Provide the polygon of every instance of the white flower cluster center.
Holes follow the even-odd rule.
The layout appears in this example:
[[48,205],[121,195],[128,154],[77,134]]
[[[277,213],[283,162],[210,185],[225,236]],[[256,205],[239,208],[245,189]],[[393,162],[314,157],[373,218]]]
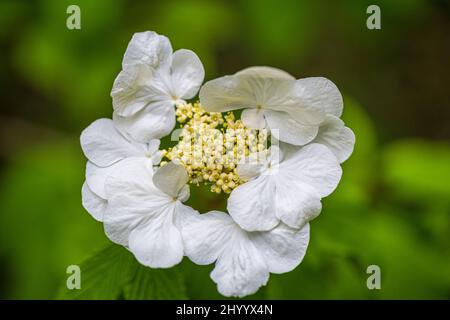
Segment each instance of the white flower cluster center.
[[[266,155],[268,143],[268,134],[266,129],[258,130],[246,128],[241,120],[236,120],[233,113],[229,112],[224,116],[218,112],[208,113],[199,103],[189,104],[177,104],[176,109],[177,120],[180,124],[181,130],[175,130],[172,135],[178,143],[175,147],[163,151],[163,155],[170,161],[179,161],[185,168],[189,176],[189,183],[198,185],[202,183],[209,185],[212,192],[219,193],[229,193],[245,181],[237,173],[237,165],[250,161],[250,154]],[[164,165],[167,161],[162,161],[159,165]]]

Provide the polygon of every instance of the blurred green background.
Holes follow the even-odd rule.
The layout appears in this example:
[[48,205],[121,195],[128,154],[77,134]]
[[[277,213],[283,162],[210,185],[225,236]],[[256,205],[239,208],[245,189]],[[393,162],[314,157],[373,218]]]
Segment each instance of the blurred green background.
[[[344,176],[336,192],[324,200],[323,213],[312,223],[310,245],[303,263],[291,273],[271,276],[269,283],[251,298],[293,299],[326,298],[337,299],[450,298],[450,96],[448,76],[450,72],[450,5],[448,1],[403,0],[399,1],[303,1],[296,0],[180,1],[42,0],[38,1],[1,0],[0,5],[0,88],[1,92],[0,145],[0,298],[58,298],[67,276],[66,266],[81,262],[108,245],[101,223],[95,222],[82,207],[80,191],[84,176],[85,159],[79,145],[80,131],[96,119],[111,116],[110,88],[120,69],[123,54],[133,32],[152,30],[170,37],[174,48],[193,49],[205,65],[207,80],[253,65],[268,65],[284,69],[297,77],[324,76],[335,82],[345,96],[344,120],[357,136],[354,154],[344,165]],[[172,270],[164,271],[139,267],[127,253],[113,246],[100,254],[132,265],[134,282],[147,285],[131,289],[115,278],[118,273],[127,274],[115,264],[98,267],[91,259],[85,263],[87,277],[96,277],[95,272],[105,275],[89,283],[82,273],[83,298],[221,298],[208,275],[214,266],[195,266],[187,260]],[[194,191],[190,202],[202,212],[222,205],[212,194]],[[366,9],[371,3],[381,6],[382,30],[368,30]],[[382,290],[368,290],[366,268],[372,264],[380,265],[382,275]],[[71,3],[81,7],[81,30],[68,30],[66,8]]]

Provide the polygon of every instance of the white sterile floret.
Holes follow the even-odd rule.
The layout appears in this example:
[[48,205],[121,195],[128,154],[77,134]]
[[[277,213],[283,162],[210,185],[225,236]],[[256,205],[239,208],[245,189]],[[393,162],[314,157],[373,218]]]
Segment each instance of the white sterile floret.
[[173,52],[170,42],[167,38],[154,32],[135,33],[128,46],[122,64],[122,69],[115,81],[111,93],[113,101],[114,113],[113,118],[117,125],[127,131],[135,139],[142,142],[147,142],[153,138],[160,138],[170,133],[175,125],[175,104],[184,102],[184,99],[193,98],[197,93],[204,78],[204,70],[201,62],[196,54],[190,50],[182,49]]
[[154,173],[150,163],[141,158],[130,158],[121,162],[120,169],[111,174],[106,181],[107,206],[103,219],[106,235],[114,242],[127,247],[141,264],[155,268],[167,268],[178,264],[182,259],[184,250],[181,234],[177,225],[177,221],[186,215],[195,213],[193,209],[183,204],[189,197],[189,188],[186,184],[189,179],[185,170],[181,165],[171,162],[161,167]]
[[239,176],[249,180],[232,191],[228,200],[227,209],[235,221],[244,229],[248,231],[263,231],[272,229],[281,221],[294,228],[299,228],[319,214],[321,210],[321,199],[331,193],[336,187],[341,177],[342,171],[338,161],[331,151],[325,146],[318,144],[310,144],[297,150],[286,156],[276,147],[272,146],[269,153],[278,155],[276,157],[270,156],[263,162],[243,164],[238,164],[237,171]]
[[86,170],[86,181],[82,189],[82,198],[83,204],[87,211],[97,220],[102,221],[106,200],[106,195],[104,186],[105,180],[111,172],[117,169],[117,164],[121,161],[128,158],[145,158],[152,165],[156,165],[160,162],[162,155],[158,149],[160,141],[156,139],[152,140],[148,143],[140,143],[128,138],[118,130],[111,119],[99,119],[94,122],[85,129],[82,133],[80,139],[81,146],[85,155],[88,159]]
[[295,145],[303,145],[311,141],[316,137],[320,123],[324,120],[327,113],[340,114],[343,106],[342,97],[336,86],[330,81],[324,78],[308,78],[296,80],[285,72],[274,68],[264,67],[252,67],[230,76],[223,77],[209,81],[203,85],[200,91],[200,101],[207,111],[221,112],[239,109],[244,109],[241,116],[243,123],[248,127],[254,129],[269,128],[278,140]]
[[184,216],[181,229],[185,246],[185,254],[195,263],[202,265],[210,264],[215,262],[215,267],[210,276],[217,285],[220,293],[225,296],[233,296],[242,297],[254,293],[262,286],[266,284],[269,278],[269,273],[283,273],[293,270],[302,260],[306,252],[309,240],[309,224],[300,229],[294,229],[282,224],[269,231],[263,232],[248,232],[240,228],[228,214],[217,211],[213,211],[205,214],[193,214]]

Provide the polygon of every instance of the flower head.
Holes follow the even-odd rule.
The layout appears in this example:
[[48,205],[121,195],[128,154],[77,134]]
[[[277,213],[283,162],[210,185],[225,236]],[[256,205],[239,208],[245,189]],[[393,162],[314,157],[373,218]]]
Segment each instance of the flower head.
[[[329,195],[337,186],[342,174],[341,164],[353,151],[355,136],[340,118],[343,108],[342,96],[336,86],[324,77],[297,79],[284,71],[269,67],[251,67],[232,75],[209,81],[199,91],[200,102],[186,101],[195,97],[203,81],[204,71],[200,60],[192,51],[181,49],[173,52],[169,39],[154,32],[144,32],[133,35],[124,56],[121,71],[115,80],[112,91],[113,119],[98,119],[82,132],[80,142],[87,159],[86,180],[82,188],[82,204],[95,219],[103,222],[106,235],[113,241],[128,248],[141,264],[154,268],[169,268],[180,262],[184,254],[197,264],[216,264],[211,276],[222,295],[240,297],[254,293],[268,281],[270,273],[283,273],[294,269],[303,259],[309,242],[309,222],[322,211],[321,199]],[[189,184],[200,185],[207,184],[212,192],[228,195],[227,213],[216,211],[201,214],[183,203],[189,198]],[[170,147],[159,151],[160,139],[170,134],[177,142]],[[243,108],[242,114],[232,112]],[[179,128],[173,130],[178,120]]]

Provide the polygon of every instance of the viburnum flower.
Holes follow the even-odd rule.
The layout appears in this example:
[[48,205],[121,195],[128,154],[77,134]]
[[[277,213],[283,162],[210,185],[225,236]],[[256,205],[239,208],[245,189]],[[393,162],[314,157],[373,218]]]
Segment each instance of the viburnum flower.
[[204,79],[204,71],[201,61],[195,53],[189,50],[181,49],[173,52],[170,42],[165,36],[159,35],[154,32],[142,32],[134,35],[129,44],[125,53],[122,64],[122,69],[115,81],[111,93],[114,110],[114,119],[118,127],[125,128],[132,137],[138,141],[147,142],[152,138],[160,138],[170,133],[175,125],[175,113],[174,106],[178,103],[183,103],[185,99],[193,98],[197,93]]
[[153,172],[152,163],[141,158],[130,158],[121,162],[119,170],[115,170],[108,178],[105,185],[108,201],[103,219],[105,232],[112,241],[127,247],[135,256],[138,261],[144,265],[155,268],[167,268],[177,264],[181,261],[184,253],[182,238],[176,222],[182,215],[193,214],[193,209],[183,204],[189,197],[188,176],[183,166],[171,162]]
[[216,262],[215,268],[211,273],[211,278],[217,283],[219,292],[225,296],[235,296],[242,297],[256,292],[261,286],[266,284],[269,278],[269,273],[284,273],[292,270],[303,260],[309,240],[309,224],[300,229],[294,229],[282,224],[267,232],[249,232],[242,229],[228,214],[216,210],[205,214],[191,214],[185,216],[181,227],[182,234],[184,239],[186,255],[194,262],[201,265],[210,264]]
[[324,78],[308,78],[297,80],[285,72],[274,68],[262,67],[252,67],[241,71],[231,76],[226,76],[206,82],[200,91],[200,102],[207,111],[222,112],[239,109],[244,109],[241,116],[243,123],[248,127],[254,129],[278,129],[271,132],[281,141],[295,145],[303,145],[313,140],[317,135],[320,123],[324,121],[327,114],[341,114],[343,105],[342,97],[339,91],[332,82]]
[[[173,52],[169,39],[154,32],[140,32],[132,37],[122,62],[122,68],[112,88],[113,119],[98,119],[81,133],[81,146],[87,158],[86,180],[82,188],[82,202],[87,211],[96,219],[103,222],[106,235],[113,241],[129,249],[141,264],[154,268],[169,268],[180,262],[184,255],[197,264],[216,264],[211,276],[222,295],[240,297],[254,293],[269,280],[269,273],[284,273],[292,270],[304,259],[309,239],[309,222],[322,211],[321,199],[329,195],[337,186],[342,174],[341,163],[351,155],[356,137],[340,118],[343,110],[343,99],[338,89],[330,80],[319,77],[296,79],[285,71],[270,67],[253,67],[208,82],[201,87],[204,76],[204,69],[197,55],[190,50],[182,49]],[[227,212],[214,211],[202,214],[183,203],[189,198],[189,185],[206,184],[211,192],[228,195]],[[176,138],[174,145],[160,150],[160,139],[169,135]],[[242,109],[240,120],[232,111]],[[192,101],[200,89],[198,101]],[[177,121],[180,129],[174,130]]]
[[158,150],[160,142],[158,139],[153,139],[146,143],[141,143],[128,138],[116,128],[111,119],[99,119],[94,122],[83,131],[80,138],[81,146],[85,155],[88,159],[86,170],[86,181],[82,189],[84,206],[91,215],[101,222],[106,203],[106,193],[104,188],[105,180],[109,174],[115,170],[119,162],[125,159],[133,157],[140,157],[148,159],[154,165],[158,165],[163,154]]
[[238,175],[250,180],[232,191],[228,200],[228,211],[235,221],[244,229],[250,231],[265,231],[274,228],[281,221],[293,228],[301,228],[304,224],[318,215],[321,210],[321,198],[330,194],[336,187],[341,177],[342,170],[336,158],[328,148],[319,144],[311,144],[283,157],[283,152],[276,147],[270,147],[268,157],[260,157],[261,161],[252,161],[248,164],[239,164],[237,168]]

